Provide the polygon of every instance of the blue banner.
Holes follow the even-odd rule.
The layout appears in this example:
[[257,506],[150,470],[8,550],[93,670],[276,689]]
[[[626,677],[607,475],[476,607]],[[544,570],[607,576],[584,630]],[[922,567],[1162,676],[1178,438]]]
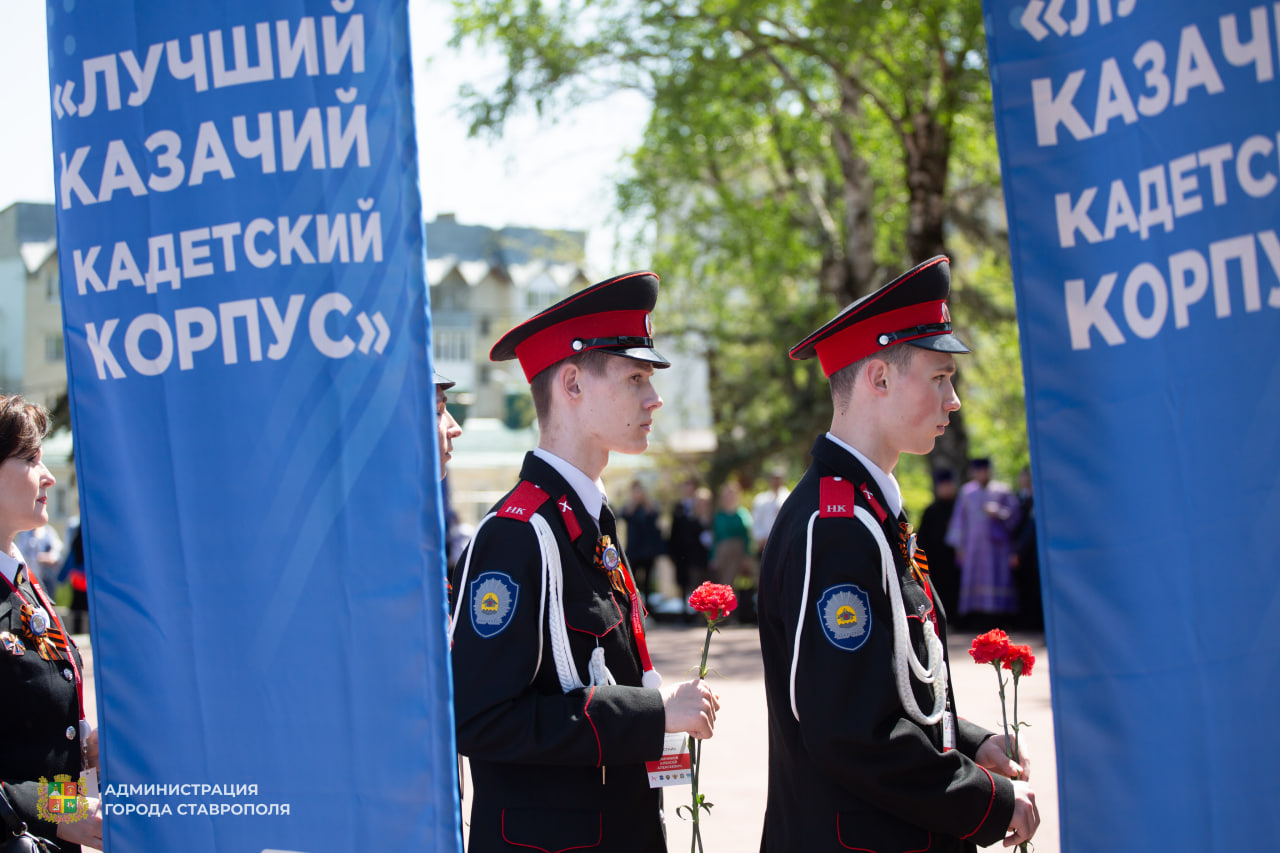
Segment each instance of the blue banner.
[[1279,6],[1230,0],[1034,0],[1025,4],[986,0],[987,27],[1024,365],[1052,674],[1063,850],[1270,850],[1280,833],[1271,774],[1280,762],[1280,745],[1269,722],[1280,701],[1280,558],[1270,535],[1280,510],[1280,358],[1280,241]]
[[458,850],[461,842],[447,644],[443,537],[406,9],[405,0],[223,0],[217,3],[57,0],[48,4],[59,259],[83,531],[89,570],[107,848],[125,851],[246,851]]

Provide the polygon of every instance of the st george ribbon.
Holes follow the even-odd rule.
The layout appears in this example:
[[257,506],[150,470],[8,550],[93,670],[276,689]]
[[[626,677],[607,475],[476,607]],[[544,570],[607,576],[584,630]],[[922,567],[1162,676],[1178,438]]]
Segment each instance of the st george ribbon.
[[56,0],[48,5],[58,245],[78,480],[89,572],[107,850],[123,851],[455,851],[461,847],[446,620],[444,546],[407,22],[405,0],[225,0],[215,3]]
[[1280,751],[1271,723],[1280,702],[1280,557],[1274,534],[1280,508],[1280,212],[1280,6],[1270,2],[1163,0],[984,0],[1024,366],[1050,654],[1064,852],[1271,849],[1280,830],[1272,779]]

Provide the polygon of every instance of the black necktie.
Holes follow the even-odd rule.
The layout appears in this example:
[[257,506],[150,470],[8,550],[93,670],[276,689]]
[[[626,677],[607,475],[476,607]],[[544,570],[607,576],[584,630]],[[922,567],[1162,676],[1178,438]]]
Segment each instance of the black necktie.
[[602,502],[600,511],[599,522],[600,531],[602,536],[609,536],[612,542],[616,545],[618,542],[616,520],[606,500]]

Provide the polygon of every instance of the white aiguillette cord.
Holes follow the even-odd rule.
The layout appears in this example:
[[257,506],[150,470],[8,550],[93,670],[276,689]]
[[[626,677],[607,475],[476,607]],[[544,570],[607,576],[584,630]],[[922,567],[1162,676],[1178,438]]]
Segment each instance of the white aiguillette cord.
[[[866,509],[857,505],[855,515],[871,532],[880,550],[883,588],[890,598],[893,623],[893,656],[896,684],[901,703],[909,718],[921,726],[933,726],[943,720],[947,705],[946,686],[946,669],[943,645],[930,619],[923,620],[928,666],[922,665],[909,644],[909,631],[901,590],[889,544],[881,528]],[[796,680],[800,651],[800,643],[808,602],[812,563],[813,529],[820,514],[816,510],[811,516],[807,527],[805,572],[790,675],[790,696],[793,715],[799,721],[796,697]],[[923,683],[931,685],[934,698],[934,709],[926,716],[920,708],[911,686],[912,674]],[[952,725],[944,725],[944,747],[954,747]]]
[[[539,628],[547,620],[552,647],[552,652],[560,685],[564,694],[590,685],[617,684],[605,664],[603,648],[598,646],[592,653],[588,666],[590,679],[585,685],[581,680],[572,659],[564,616],[563,591],[563,569],[557,544],[549,524],[541,515],[534,514],[530,520],[538,539],[543,569],[543,593],[539,600]],[[450,623],[449,640],[451,645],[465,599],[473,548],[469,548],[460,580],[458,598]],[[542,631],[538,630],[538,653],[534,671],[535,676],[541,664],[542,650]],[[489,513],[481,520],[471,540],[475,543],[484,524],[497,514]]]

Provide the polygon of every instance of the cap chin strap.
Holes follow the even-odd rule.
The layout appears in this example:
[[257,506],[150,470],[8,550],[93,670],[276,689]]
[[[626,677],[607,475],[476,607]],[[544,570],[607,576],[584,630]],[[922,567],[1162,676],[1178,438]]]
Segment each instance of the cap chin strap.
[[900,340],[911,338],[912,339],[931,336],[935,336],[952,332],[952,324],[948,322],[943,323],[918,325],[890,333],[883,333],[877,336],[876,342],[882,347],[886,347]]
[[631,348],[653,348],[653,341],[652,337],[620,335],[622,336],[582,339],[576,339],[572,342],[571,347],[575,353],[597,348],[608,347]]
[[[943,645],[930,619],[923,620],[928,662],[927,666],[922,665],[910,645],[907,618],[891,549],[881,527],[864,507],[856,506],[854,510],[856,516],[872,534],[878,545],[881,557],[882,585],[890,599],[892,616],[894,673],[899,698],[908,717],[921,726],[932,726],[942,722],[947,708],[947,675]],[[812,563],[813,530],[820,513],[816,510],[811,516],[807,527],[804,582],[799,615],[797,623],[790,677],[790,699],[793,716],[799,721],[796,693],[796,680],[804,621],[807,612]],[[932,687],[934,706],[930,714],[924,714],[920,708],[911,685],[911,676]],[[953,739],[951,724],[944,726],[944,746],[950,748],[955,744],[945,742]]]

